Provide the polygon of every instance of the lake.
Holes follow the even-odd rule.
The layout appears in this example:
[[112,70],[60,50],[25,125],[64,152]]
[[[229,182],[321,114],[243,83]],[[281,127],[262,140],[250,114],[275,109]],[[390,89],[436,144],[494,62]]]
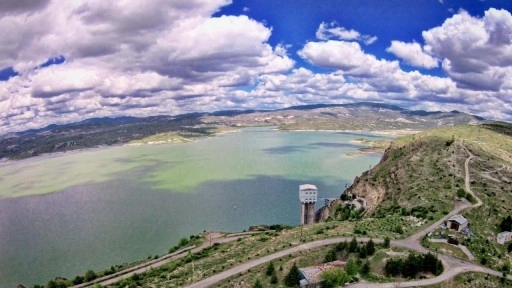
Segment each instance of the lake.
[[275,131],[270,128],[250,128],[190,143],[110,147],[34,158],[0,165],[0,287],[13,287],[21,283],[27,286],[46,283],[57,276],[73,278],[89,269],[99,271],[114,265],[139,260],[152,255],[162,255],[182,238],[205,231],[240,231],[257,224],[299,224],[300,208],[298,197],[298,186],[305,183],[316,184],[320,198],[338,197],[347,185],[357,176],[379,161],[381,154],[370,154],[348,157],[346,153],[355,151],[362,146],[352,141],[357,138],[380,139],[384,137],[368,133],[328,132],[287,132]]

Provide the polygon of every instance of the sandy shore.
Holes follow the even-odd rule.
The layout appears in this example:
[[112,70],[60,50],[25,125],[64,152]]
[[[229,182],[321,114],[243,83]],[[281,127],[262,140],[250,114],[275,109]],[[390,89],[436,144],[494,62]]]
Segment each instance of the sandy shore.
[[396,137],[406,135],[415,134],[423,131],[419,130],[411,130],[407,129],[395,130],[335,130],[313,129],[306,129],[286,130],[282,130],[277,128],[274,130],[279,131],[286,131],[309,132],[315,132],[313,131],[322,132],[334,132],[351,133],[374,134],[386,136],[392,136]]

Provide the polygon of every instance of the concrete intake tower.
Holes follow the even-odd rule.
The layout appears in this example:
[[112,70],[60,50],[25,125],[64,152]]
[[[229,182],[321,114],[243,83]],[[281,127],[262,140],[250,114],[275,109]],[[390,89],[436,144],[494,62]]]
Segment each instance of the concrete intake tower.
[[301,204],[301,225],[313,224],[315,221],[315,207],[317,200],[318,191],[315,185],[308,184],[304,184],[299,186],[299,197]]

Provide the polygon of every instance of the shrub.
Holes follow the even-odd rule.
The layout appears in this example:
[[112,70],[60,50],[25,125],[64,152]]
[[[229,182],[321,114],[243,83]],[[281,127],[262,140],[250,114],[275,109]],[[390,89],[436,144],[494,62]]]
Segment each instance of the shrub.
[[95,272],[91,270],[88,270],[85,275],[84,280],[86,282],[92,281],[93,280],[97,278],[97,276]]
[[331,268],[325,271],[321,274],[321,278],[323,281],[322,283],[322,287],[327,288],[331,288],[336,287],[343,286],[345,283],[350,282],[351,278],[344,270],[337,268]]

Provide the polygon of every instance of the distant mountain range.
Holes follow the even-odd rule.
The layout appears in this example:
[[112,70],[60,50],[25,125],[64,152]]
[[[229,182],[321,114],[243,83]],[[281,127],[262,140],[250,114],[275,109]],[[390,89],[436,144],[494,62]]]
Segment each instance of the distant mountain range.
[[74,123],[59,125],[54,124],[40,129],[35,129],[7,134],[0,137],[0,159],[21,159],[47,153],[89,148],[106,145],[114,145],[127,143],[161,133],[170,133],[208,136],[214,134],[217,127],[276,126],[283,130],[367,130],[371,131],[394,130],[423,130],[436,127],[466,124],[478,124],[486,119],[457,111],[445,112],[412,111],[395,106],[384,104],[363,102],[350,104],[321,104],[298,106],[269,111],[261,110],[246,110],[242,111],[234,110],[205,113],[192,113],[175,116],[155,116],[140,118],[135,117],[93,118]]

